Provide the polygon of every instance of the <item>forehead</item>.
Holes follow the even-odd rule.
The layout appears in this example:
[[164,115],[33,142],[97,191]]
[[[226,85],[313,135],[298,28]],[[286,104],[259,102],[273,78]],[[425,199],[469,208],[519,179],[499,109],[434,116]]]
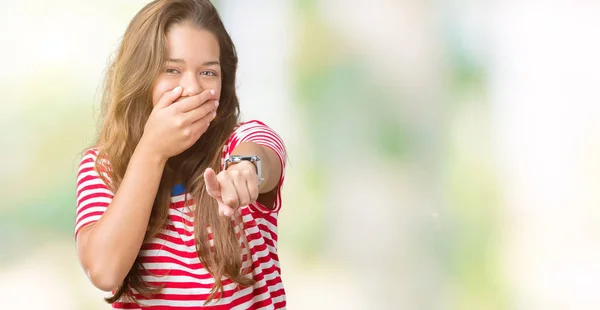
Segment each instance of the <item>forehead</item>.
[[218,40],[211,32],[199,29],[190,23],[176,24],[171,28],[167,34],[167,46],[168,56],[171,58],[175,58],[182,59],[189,63],[197,63],[219,59],[220,51]]

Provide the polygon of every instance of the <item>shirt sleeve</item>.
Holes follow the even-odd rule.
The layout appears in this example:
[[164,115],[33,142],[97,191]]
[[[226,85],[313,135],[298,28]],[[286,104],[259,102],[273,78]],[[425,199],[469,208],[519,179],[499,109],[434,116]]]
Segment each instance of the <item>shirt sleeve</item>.
[[87,225],[97,222],[105,212],[112,200],[114,196],[112,192],[99,175],[95,168],[95,164],[97,157],[97,150],[91,149],[86,152],[81,161],[79,166],[76,187],[76,210],[75,235],[76,239],[80,230]]
[[224,149],[223,160],[229,157],[235,148],[240,144],[244,142],[252,142],[272,149],[277,155],[281,164],[282,170],[278,185],[276,189],[277,190],[274,208],[272,210],[257,202],[253,204],[249,205],[250,210],[254,212],[268,213],[277,212],[281,209],[281,190],[285,177],[285,169],[287,156],[285,146],[280,136],[272,129],[265,124],[257,120],[253,120],[240,124],[233,133]]

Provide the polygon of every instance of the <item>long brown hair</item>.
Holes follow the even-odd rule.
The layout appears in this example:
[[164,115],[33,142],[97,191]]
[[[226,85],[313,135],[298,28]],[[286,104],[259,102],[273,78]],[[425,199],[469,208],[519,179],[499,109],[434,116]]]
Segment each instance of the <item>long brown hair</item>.
[[[119,188],[132,155],[143,133],[144,126],[153,108],[151,94],[155,80],[164,67],[167,59],[166,35],[173,26],[188,22],[201,29],[211,32],[218,40],[220,47],[220,59],[222,75],[222,87],[218,114],[209,128],[194,145],[179,155],[170,159],[165,168],[158,192],[154,202],[145,242],[156,236],[164,226],[168,217],[171,187],[181,179],[198,206],[194,212],[194,223],[197,253],[201,262],[216,280],[207,302],[223,295],[222,277],[226,276],[239,285],[248,286],[255,282],[248,276],[249,270],[242,270],[242,254],[240,241],[236,236],[231,220],[219,215],[216,201],[207,194],[204,186],[203,171],[208,167],[220,171],[222,148],[238,122],[239,106],[235,88],[237,57],[234,45],[213,5],[207,0],[156,0],[145,6],[131,21],[125,33],[116,57],[109,67],[106,75],[102,100],[102,124],[96,145],[99,151],[96,169],[107,173],[108,177],[104,179],[114,192]],[[113,296],[105,299],[111,304],[122,298],[137,302],[131,288],[147,298],[159,292],[163,287],[151,286],[140,277],[143,269],[138,256],[133,266]],[[210,247],[207,227],[211,227],[214,250]],[[105,159],[110,163],[110,168],[102,164]],[[241,232],[242,242],[247,243]]]

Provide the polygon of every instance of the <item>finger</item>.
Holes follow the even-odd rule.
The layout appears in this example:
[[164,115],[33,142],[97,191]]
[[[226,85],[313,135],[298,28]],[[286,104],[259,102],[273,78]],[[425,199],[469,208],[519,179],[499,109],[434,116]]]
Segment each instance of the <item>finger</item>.
[[176,101],[174,105],[178,111],[184,113],[191,111],[199,107],[209,100],[213,100],[217,99],[215,90],[205,90],[199,94],[193,96],[187,97],[177,102]]
[[246,180],[248,176],[247,171],[229,170],[229,174],[234,184],[237,194],[239,202],[239,206],[244,206],[250,204],[250,194],[248,190],[248,186]]
[[192,138],[196,140],[198,140],[201,136],[209,127],[212,120],[216,117],[216,113],[210,113],[212,114],[207,115],[201,119],[195,122],[190,125],[190,133],[192,134]]
[[220,185],[218,181],[217,177],[213,169],[211,168],[207,168],[204,173],[204,176],[207,193],[212,197],[216,199],[220,199],[221,197],[221,192]]
[[218,105],[218,101],[209,100],[197,108],[185,113],[184,117],[187,123],[193,123],[201,119],[206,116],[214,113],[214,116],[216,116],[216,112]]
[[220,172],[217,176],[217,178],[221,187],[221,199],[223,203],[233,209],[239,208],[239,200],[238,196],[237,191],[233,182],[226,172]]
[[219,202],[219,214],[222,215],[230,217],[233,215],[234,211],[231,207],[228,206],[221,202]]
[[172,104],[181,96],[183,89],[181,86],[177,86],[176,88],[170,91],[165,92],[154,107],[156,109],[160,109],[165,108]]

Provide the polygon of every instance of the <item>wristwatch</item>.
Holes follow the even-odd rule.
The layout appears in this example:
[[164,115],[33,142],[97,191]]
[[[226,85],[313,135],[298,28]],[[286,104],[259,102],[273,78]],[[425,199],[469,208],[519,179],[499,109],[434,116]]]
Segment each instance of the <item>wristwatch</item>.
[[242,156],[234,155],[225,159],[224,166],[224,171],[228,168],[230,164],[234,163],[238,163],[242,161],[249,161],[253,163],[256,168],[257,173],[259,180],[259,185],[264,181],[264,177],[262,179],[261,160],[257,155],[251,156]]

